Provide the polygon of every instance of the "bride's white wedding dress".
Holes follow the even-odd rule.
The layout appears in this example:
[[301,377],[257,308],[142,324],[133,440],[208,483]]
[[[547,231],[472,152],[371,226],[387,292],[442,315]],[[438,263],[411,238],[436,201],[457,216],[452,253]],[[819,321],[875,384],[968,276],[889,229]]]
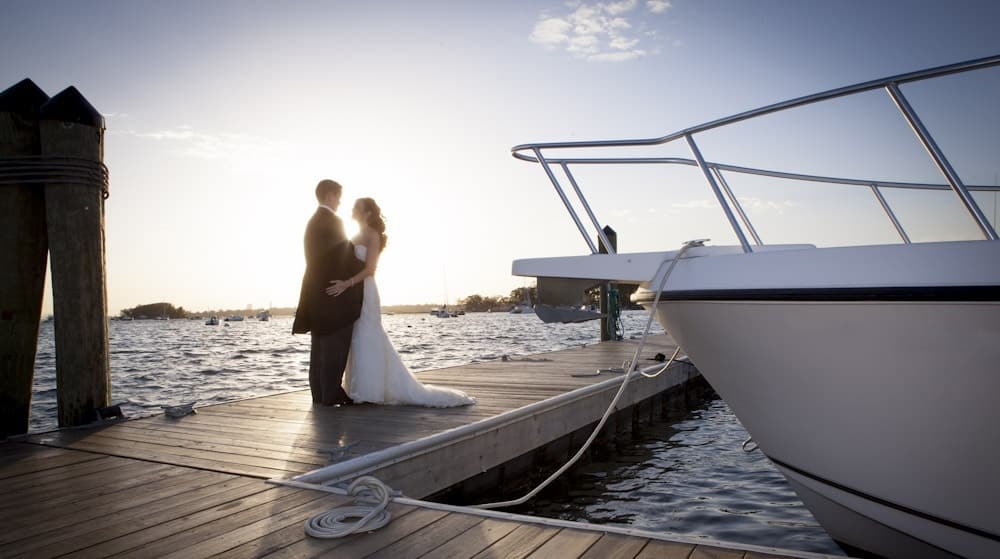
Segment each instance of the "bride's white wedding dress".
[[[379,293],[373,276],[364,278],[364,295],[361,315],[355,323],[348,364],[344,376],[344,388],[356,403],[401,404],[431,407],[451,407],[473,404],[476,400],[461,391],[438,386],[422,384],[406,367],[388,337],[381,323],[381,307]],[[367,246],[359,244],[355,246],[355,254],[359,260],[366,261]]]

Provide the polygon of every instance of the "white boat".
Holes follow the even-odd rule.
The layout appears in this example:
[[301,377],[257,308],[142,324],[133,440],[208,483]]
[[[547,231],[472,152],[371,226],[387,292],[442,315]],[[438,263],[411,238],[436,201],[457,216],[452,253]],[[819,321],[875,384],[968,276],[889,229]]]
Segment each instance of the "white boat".
[[205,325],[207,325],[214,326],[219,324],[219,319],[215,316],[211,316],[210,318],[205,321]]
[[528,290],[524,288],[523,293],[524,299],[519,303],[510,309],[508,313],[515,314],[534,314],[534,308],[532,304]]
[[271,317],[271,315],[270,311],[266,310],[259,312],[256,316],[257,320],[260,321],[269,321]]
[[241,322],[245,320],[245,317],[240,315],[233,315],[225,318],[224,319],[225,322]]
[[[889,557],[1000,557],[1000,474],[1000,406],[995,405],[1000,389],[1000,239],[970,192],[1000,190],[997,186],[964,184],[900,90],[901,85],[1000,65],[1000,55],[867,82],[779,103],[648,140],[526,144],[512,148],[516,158],[541,164],[592,251],[588,256],[517,260],[513,265],[514,275],[610,280],[644,286],[634,299],[648,308],[655,307],[656,316],[736,414],[761,449],[780,470],[827,532],[846,549]],[[941,184],[898,183],[866,178],[825,177],[735,166],[705,160],[694,138],[710,129],[716,138],[727,125],[805,105],[877,90],[885,90],[945,178]],[[551,167],[563,169],[600,239],[601,227],[571,174],[573,164],[691,165],[698,168],[738,239],[739,246],[703,246],[700,241],[673,251],[625,254],[600,254]],[[816,248],[810,245],[764,245],[725,179],[746,174],[868,189],[899,235],[900,244]],[[951,191],[984,239],[914,243],[882,193],[887,189]],[[676,142],[686,142],[692,158],[623,157],[624,149]],[[593,155],[608,147],[612,156]]]
[[431,311],[430,310],[430,314],[439,318],[449,318],[456,317],[457,315],[447,310],[446,305],[439,308]]

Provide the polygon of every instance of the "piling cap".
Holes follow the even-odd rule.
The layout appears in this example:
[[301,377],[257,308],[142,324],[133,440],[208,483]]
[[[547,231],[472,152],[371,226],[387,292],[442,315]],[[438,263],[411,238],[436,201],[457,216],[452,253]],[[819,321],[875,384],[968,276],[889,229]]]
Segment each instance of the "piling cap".
[[40,108],[40,119],[76,123],[99,128],[105,128],[103,116],[91,105],[75,87],[70,86],[53,97]]
[[42,90],[31,80],[26,78],[0,93],[0,112],[6,112],[24,115],[36,115],[39,111],[40,107],[49,100],[48,95]]

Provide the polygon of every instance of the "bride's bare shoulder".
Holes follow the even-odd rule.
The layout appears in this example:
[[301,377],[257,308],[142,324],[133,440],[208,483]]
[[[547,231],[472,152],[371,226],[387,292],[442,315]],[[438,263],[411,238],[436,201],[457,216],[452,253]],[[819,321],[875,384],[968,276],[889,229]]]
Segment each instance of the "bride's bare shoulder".
[[364,239],[364,244],[369,247],[376,247],[380,248],[381,238],[378,232],[369,228],[368,230],[362,233],[361,235]]

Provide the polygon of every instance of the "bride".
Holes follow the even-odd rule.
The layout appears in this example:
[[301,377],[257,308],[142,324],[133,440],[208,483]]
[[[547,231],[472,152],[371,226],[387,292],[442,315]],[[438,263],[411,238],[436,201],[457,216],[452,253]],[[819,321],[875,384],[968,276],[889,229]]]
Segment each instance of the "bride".
[[385,224],[379,207],[372,198],[359,198],[353,207],[352,216],[360,226],[360,233],[354,240],[356,258],[366,263],[364,269],[349,279],[333,281],[326,291],[329,295],[338,295],[357,282],[364,281],[364,296],[361,314],[354,326],[349,359],[344,378],[344,388],[355,403],[404,404],[432,407],[449,407],[473,404],[475,399],[460,391],[443,387],[422,384],[406,367],[390,341],[381,323],[381,303],[374,276],[379,257],[386,244]]

